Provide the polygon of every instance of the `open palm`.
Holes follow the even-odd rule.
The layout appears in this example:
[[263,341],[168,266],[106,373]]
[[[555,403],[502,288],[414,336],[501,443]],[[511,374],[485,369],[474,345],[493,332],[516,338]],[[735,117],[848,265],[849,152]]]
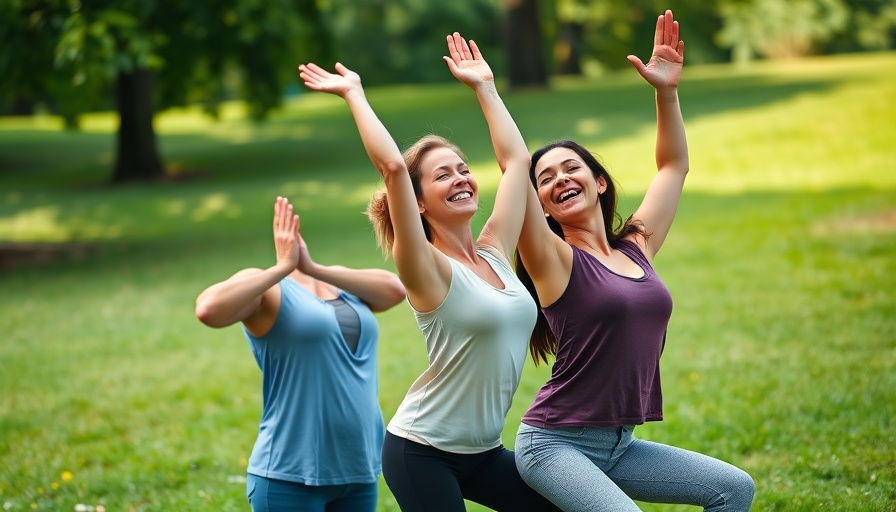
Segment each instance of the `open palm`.
[[471,86],[482,82],[494,80],[493,72],[482,56],[475,42],[470,39],[469,44],[458,32],[446,37],[450,56],[444,58],[452,74],[462,82]]
[[636,56],[630,55],[628,59],[645,80],[656,88],[677,87],[681,76],[684,54],[684,42],[679,39],[679,23],[673,19],[672,11],[667,10],[664,14],[658,17],[655,34],[653,52],[650,59],[646,65]]
[[336,63],[335,69],[338,74],[331,73],[313,63],[299,65],[300,78],[304,81],[305,85],[314,90],[330,93],[344,97],[346,93],[352,90],[361,88],[361,80],[358,74],[350,70],[340,63]]

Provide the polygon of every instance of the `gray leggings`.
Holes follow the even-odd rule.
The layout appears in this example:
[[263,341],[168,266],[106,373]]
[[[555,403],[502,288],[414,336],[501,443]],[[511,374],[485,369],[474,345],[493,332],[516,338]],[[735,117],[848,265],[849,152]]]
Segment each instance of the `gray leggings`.
[[516,463],[523,480],[566,512],[621,511],[640,511],[633,500],[657,503],[670,503],[702,506],[707,511],[720,512],[749,511],[753,499],[754,483],[747,473],[730,464],[698,453],[635,438],[632,433],[635,427],[629,425],[616,428],[559,428],[543,429],[522,424],[518,431],[515,448]]

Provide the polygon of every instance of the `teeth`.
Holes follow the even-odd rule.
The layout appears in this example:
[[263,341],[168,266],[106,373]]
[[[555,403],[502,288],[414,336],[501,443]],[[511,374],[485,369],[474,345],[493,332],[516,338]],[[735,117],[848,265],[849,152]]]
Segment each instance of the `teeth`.
[[581,192],[576,190],[575,190],[571,190],[563,193],[558,197],[558,202],[560,203],[564,202],[568,199],[577,195]]
[[448,199],[452,202],[472,197],[472,194],[469,192],[461,192]]

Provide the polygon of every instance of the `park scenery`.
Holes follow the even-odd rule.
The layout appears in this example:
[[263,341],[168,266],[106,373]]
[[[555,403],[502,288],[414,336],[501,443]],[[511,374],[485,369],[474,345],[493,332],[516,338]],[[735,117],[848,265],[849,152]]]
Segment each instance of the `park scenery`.
[[[162,176],[129,176],[121,165],[116,97],[67,117],[60,104],[33,98],[25,115],[14,115],[13,94],[2,86],[0,128],[0,472],[0,506],[3,510],[122,511],[247,511],[245,474],[261,411],[261,375],[239,326],[211,330],[194,317],[196,294],[241,268],[273,266],[271,210],[277,196],[288,197],[301,216],[302,234],[315,260],[349,266],[395,269],[379,250],[364,209],[382,181],[366,156],[349,111],[339,98],[304,89],[294,75],[297,64],[310,60],[298,53],[278,56],[280,71],[291,75],[282,98],[263,109],[234,97],[216,103],[214,117],[200,97],[151,115]],[[690,168],[675,223],[654,263],[675,302],[661,364],[665,420],[637,427],[636,436],[693,450],[731,462],[754,477],[756,511],[895,511],[896,501],[896,53],[887,50],[803,55],[773,55],[754,50],[754,58],[723,62],[695,46],[696,63],[686,59],[679,94],[688,137]],[[496,66],[497,84],[531,151],[555,139],[572,138],[591,148],[622,188],[621,209],[625,217],[637,207],[654,173],[655,113],[653,90],[629,66],[604,66],[585,58],[579,73],[552,72],[541,85],[515,86],[508,77],[513,64]],[[480,230],[501,174],[476,99],[444,69],[440,45],[429,56],[438,68],[412,81],[378,76],[366,90],[369,101],[402,148],[428,132],[445,136],[462,147],[481,188],[480,213],[474,219],[474,233]],[[413,381],[427,367],[426,348],[407,302],[379,315],[379,400],[388,422]],[[520,419],[550,372],[550,365],[534,366],[530,357],[506,421],[502,442],[512,449]],[[400,510],[381,477],[378,511]],[[650,38],[629,43],[628,52],[649,58]],[[695,507],[639,503],[644,511],[688,511]],[[347,65],[370,66],[363,55],[334,53]],[[443,46],[445,34],[425,32]],[[470,502],[467,510],[488,510]]]

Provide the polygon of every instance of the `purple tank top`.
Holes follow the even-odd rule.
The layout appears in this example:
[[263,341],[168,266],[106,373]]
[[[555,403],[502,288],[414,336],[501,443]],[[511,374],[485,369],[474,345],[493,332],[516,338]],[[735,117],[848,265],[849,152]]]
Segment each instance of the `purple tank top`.
[[541,389],[522,421],[528,425],[541,428],[562,427],[611,427],[662,420],[662,396],[660,383],[659,362],[665,341],[665,334],[672,309],[671,295],[658,277],[638,246],[630,242],[623,242],[617,248],[639,265],[645,273],[640,279],[616,275],[586,251],[573,247],[573,265],[569,283],[559,300],[542,310],[558,342],[557,354],[550,379]]

